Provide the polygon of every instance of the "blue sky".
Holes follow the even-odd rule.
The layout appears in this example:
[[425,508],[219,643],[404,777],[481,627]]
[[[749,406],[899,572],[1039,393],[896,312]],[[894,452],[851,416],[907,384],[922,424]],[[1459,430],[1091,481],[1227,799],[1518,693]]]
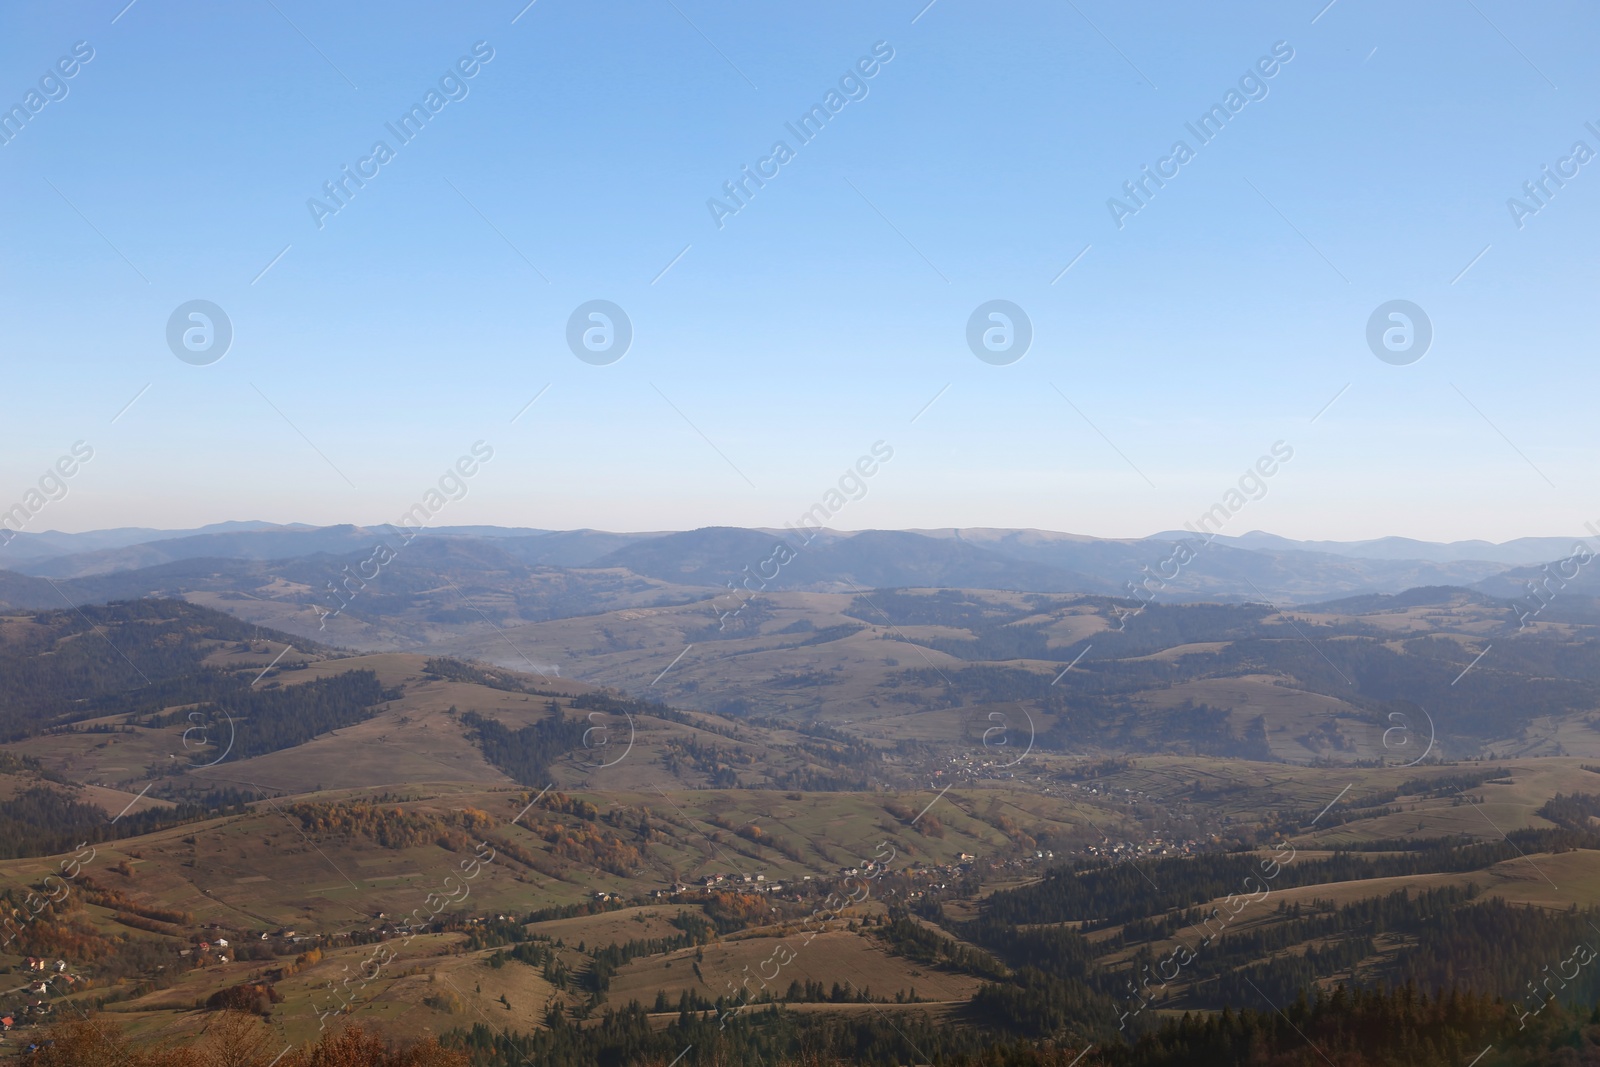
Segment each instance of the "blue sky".
[[[1600,152],[1594,8],[1488,0],[1390,5],[1361,0],[1209,5],[826,3],[785,12],[702,0],[364,5],[339,11],[295,0],[213,5],[118,0],[9,13],[0,44],[0,104],[20,103],[82,41],[94,54],[0,150],[0,317],[6,380],[0,509],[11,506],[79,439],[96,451],[29,529],[191,525],[227,519],[372,523],[394,520],[479,439],[495,451],[440,522],[627,529],[779,524],[807,510],[877,440],[895,452],[837,527],[1023,526],[1128,537],[1179,526],[1211,505],[1280,439],[1295,453],[1228,530],[1343,539],[1394,534],[1440,539],[1577,533],[1600,517],[1591,393],[1600,161],[1588,162],[1518,228],[1506,202],[1583,142]],[[1376,359],[1364,336],[1373,309],[1395,298],[1423,307],[1435,333],[1425,358],[1400,367]],[[981,362],[966,346],[967,317],[990,299],[1014,301],[1032,320],[1032,347],[1010,366]],[[222,307],[235,335],[224,359],[202,367],[176,359],[165,338],[174,308],[198,298]],[[625,309],[634,340],[620,361],[593,366],[567,348],[567,318],[594,298]],[[1208,144],[1186,130],[1281,41],[1294,53]],[[408,144],[386,130],[480,42],[494,53]],[[1106,202],[1182,139],[1195,155],[1119,229]],[[877,47],[894,53],[807,144],[787,130]],[[395,154],[320,229],[306,203],[382,139]],[[719,229],[706,202],[783,140],[794,156]]]

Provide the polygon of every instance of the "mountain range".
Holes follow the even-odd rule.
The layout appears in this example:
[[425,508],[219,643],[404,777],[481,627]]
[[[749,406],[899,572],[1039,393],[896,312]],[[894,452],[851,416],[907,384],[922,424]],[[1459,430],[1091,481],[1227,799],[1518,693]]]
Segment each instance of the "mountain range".
[[[426,539],[464,550],[455,563],[465,569],[618,570],[677,586],[842,592],[860,588],[949,587],[1131,595],[1138,582],[1162,601],[1221,600],[1308,603],[1357,594],[1396,593],[1417,586],[1458,585],[1502,596],[1527,580],[1521,571],[1570,556],[1577,541],[1559,538],[1523,538],[1498,545],[1480,541],[1440,543],[1394,538],[1350,542],[1298,541],[1260,532],[1201,540],[1185,532],[1165,532],[1141,539],[1113,539],[1047,531],[984,528],[812,533],[809,542],[786,530],[711,527],[681,532],[625,532],[464,526],[430,529]],[[195,561],[210,560],[207,582],[254,579],[260,570],[239,564],[300,560],[345,563],[366,560],[380,542],[394,547],[404,570],[408,532],[395,527],[228,522],[189,530],[127,528],[79,533],[20,533],[0,551],[0,599],[14,607],[44,606],[61,598],[44,582],[25,582],[21,576],[55,581],[72,596],[88,602],[137,590],[176,592],[182,584],[200,580]],[[1172,565],[1173,541],[1187,540],[1195,557],[1181,565]],[[789,549],[776,561],[773,550],[781,541]]]

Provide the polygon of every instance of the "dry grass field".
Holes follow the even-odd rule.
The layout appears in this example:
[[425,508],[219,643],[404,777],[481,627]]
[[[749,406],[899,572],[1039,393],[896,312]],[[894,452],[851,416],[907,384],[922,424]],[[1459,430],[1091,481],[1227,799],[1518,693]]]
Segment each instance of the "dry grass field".
[[770,989],[779,998],[792,982],[819,982],[830,991],[835,983],[853,993],[867,991],[873,998],[902,996],[940,1002],[965,1001],[980,983],[972,976],[937,970],[891,954],[876,939],[844,930],[829,930],[813,935],[811,931],[724,940],[704,948],[697,961],[697,950],[686,949],[667,955],[634,961],[619,972],[612,984],[612,996],[619,1001],[637,1000],[648,1006],[660,989],[674,1005],[686,989],[713,1000],[718,996],[736,997],[744,982],[752,1000]]

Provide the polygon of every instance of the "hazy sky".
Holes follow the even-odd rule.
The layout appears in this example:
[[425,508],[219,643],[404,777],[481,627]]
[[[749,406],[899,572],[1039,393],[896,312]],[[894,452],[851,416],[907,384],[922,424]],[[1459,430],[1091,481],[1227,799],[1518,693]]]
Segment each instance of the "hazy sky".
[[[0,38],[0,105],[10,108],[0,149],[0,332],[6,377],[0,511],[21,500],[78,440],[94,450],[27,528],[180,527],[227,519],[374,523],[396,519],[478,440],[494,450],[438,522],[625,529],[778,524],[806,510],[879,440],[894,450],[835,527],[1028,526],[1125,537],[1180,526],[1213,504],[1279,440],[1294,452],[1225,531],[1345,538],[1399,534],[1438,539],[1576,533],[1600,518],[1593,393],[1600,171],[1600,79],[1591,55],[1600,21],[1592,4],[1485,1],[1183,4],[907,2],[761,5],[685,0],[328,5],[286,0],[214,4],[113,0],[8,10]],[[981,360],[968,345],[969,317],[989,300],[1012,301],[1031,322],[1031,347]],[[568,319],[593,299],[623,308],[633,333],[625,356],[573,352]],[[1388,319],[1392,363],[1368,345],[1369,318],[1393,299],[1421,307],[1434,336],[1419,361],[1415,319]],[[233,335],[221,360],[204,320],[173,314],[195,299],[222,308]]]

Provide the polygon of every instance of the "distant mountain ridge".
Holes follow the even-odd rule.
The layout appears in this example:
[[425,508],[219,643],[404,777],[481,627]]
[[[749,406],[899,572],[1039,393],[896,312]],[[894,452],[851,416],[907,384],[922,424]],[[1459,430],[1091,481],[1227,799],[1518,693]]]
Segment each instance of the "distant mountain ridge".
[[[1412,560],[1434,562],[1482,561],[1514,565],[1538,564],[1571,555],[1579,538],[1544,537],[1524,537],[1498,544],[1480,540],[1468,540],[1440,543],[1393,536],[1359,541],[1299,541],[1260,531],[1253,531],[1236,537],[1217,535],[1215,541],[1241,548],[1277,551],[1307,551],[1375,560]],[[1192,538],[1194,534],[1187,531],[1166,531],[1152,536],[1165,540]]]
[[17,533],[0,551],[0,565],[13,565],[20,560],[40,560],[73,554],[121,548],[158,541],[208,534],[279,529],[313,530],[317,528],[300,524],[281,525],[258,521],[229,521],[186,530],[166,530],[136,527],[126,527],[76,533],[53,531]]
[[[1132,596],[1170,602],[1202,600],[1308,604],[1361,596],[1393,595],[1417,587],[1462,587],[1499,597],[1516,597],[1545,562],[1570,556],[1577,539],[1524,538],[1498,545],[1480,541],[1439,543],[1393,538],[1351,542],[1297,541],[1258,531],[1204,541],[1187,532],[1168,532],[1145,538],[1106,538],[1033,529],[965,528],[812,532],[809,540],[792,530],[711,527],[669,533],[464,526],[429,528],[414,546],[393,526],[279,524],[226,522],[189,531],[128,528],[75,534],[23,533],[0,553],[0,601],[15,607],[43,607],[66,598],[88,603],[116,596],[183,595],[202,591],[322,602],[329,584],[370,558],[376,544],[404,545],[366,599],[455,582],[524,589],[518,598],[524,618],[550,614],[533,590],[561,589],[562,612],[602,610],[607,590],[629,589],[635,601],[645,588],[618,578],[579,578],[602,570],[661,584],[660,595],[682,598],[688,589],[704,589],[708,598],[731,590],[845,592],[868,589],[934,587]],[[1173,541],[1189,541],[1194,557],[1175,565]]]
[[[51,578],[81,577],[198,558],[287,559],[323,552],[369,549],[379,540],[398,540],[402,533],[390,523],[367,527],[346,524],[323,527],[243,522],[217,524],[189,532],[130,529],[79,534],[21,534],[0,556],[0,567]],[[564,531],[478,526],[427,528],[430,536],[481,540],[495,544],[527,563],[578,566],[638,540],[661,536],[655,533],[621,534],[590,530]]]

